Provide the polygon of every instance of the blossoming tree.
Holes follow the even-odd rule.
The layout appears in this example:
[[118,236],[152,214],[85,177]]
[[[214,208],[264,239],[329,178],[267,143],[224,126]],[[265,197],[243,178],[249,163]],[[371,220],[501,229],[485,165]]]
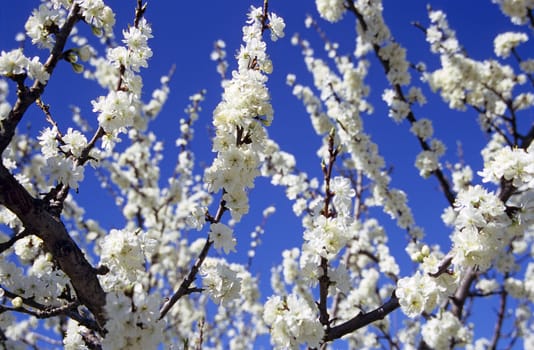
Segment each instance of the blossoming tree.
[[[138,0],[129,26],[116,38],[115,12],[101,0],[47,0],[28,16],[22,41],[37,47],[39,54],[31,58],[26,49],[4,49],[0,55],[0,229],[0,342],[5,349],[58,346],[68,349],[223,349],[253,349],[267,333],[273,347],[281,349],[316,348],[472,349],[534,347],[532,304],[534,297],[533,229],[534,219],[534,93],[534,60],[524,58],[520,49],[534,27],[534,1],[493,0],[519,31],[502,33],[494,39],[495,58],[476,60],[461,46],[444,13],[428,7],[428,18],[415,25],[441,63],[436,69],[408,61],[406,50],[388,29],[380,0],[315,0],[320,19],[306,18],[306,27],[315,28],[325,45],[325,55],[318,54],[304,37],[284,38],[285,22],[265,2],[250,9],[242,31],[242,44],[233,60],[227,62],[224,42],[217,41],[212,57],[222,78],[223,94],[212,115],[212,164],[198,168],[192,142],[205,91],[193,95],[175,136],[179,153],[171,178],[161,181],[162,145],[150,127],[168,98],[170,73],[146,102],[140,71],[149,65],[152,29],[145,16],[147,5]],[[421,150],[414,161],[421,177],[437,183],[447,204],[441,219],[449,227],[450,241],[439,246],[416,222],[404,191],[392,185],[394,176],[361,119],[372,112],[368,75],[372,62],[384,75],[389,86],[380,93],[392,119],[412,133]],[[298,169],[295,157],[282,149],[267,131],[277,127],[267,79],[278,62],[270,60],[268,44],[279,39],[289,40],[300,49],[315,86],[305,86],[292,73],[286,77],[289,88],[305,107],[320,142],[318,168],[322,170],[318,179]],[[302,221],[301,246],[284,248],[280,263],[271,270],[271,291],[259,290],[259,276],[253,274],[249,263],[261,246],[262,224],[253,231],[248,262],[235,261],[231,253],[242,248],[239,222],[255,204],[248,202],[258,176],[284,188],[295,216]],[[473,169],[461,159],[444,160],[446,145],[434,135],[433,123],[416,112],[429,109],[422,87],[427,86],[454,110],[473,110],[488,141],[482,150],[483,168]],[[88,119],[75,107],[71,121],[56,116],[45,92],[59,65],[72,65],[79,78],[96,82],[106,93],[89,97],[93,108]],[[103,184],[102,196],[110,194],[123,214],[122,227],[104,228],[97,218],[86,217],[76,198],[90,175]],[[356,19],[356,48],[347,56],[321,31],[321,21],[337,22],[344,16]],[[388,246],[388,235],[372,208],[378,207],[409,235],[404,249]],[[472,325],[473,315],[481,312],[491,316],[492,331],[480,336]],[[42,115],[48,125],[34,133],[21,126],[30,113]],[[408,254],[415,268],[402,276],[398,258]],[[266,208],[262,221],[272,216],[276,207]]]

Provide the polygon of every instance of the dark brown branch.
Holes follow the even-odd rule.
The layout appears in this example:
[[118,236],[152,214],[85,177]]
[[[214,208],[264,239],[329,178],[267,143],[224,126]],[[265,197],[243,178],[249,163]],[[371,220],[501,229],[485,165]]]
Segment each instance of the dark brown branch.
[[443,273],[447,273],[450,266],[452,264],[453,256],[452,254],[447,254],[440,263],[436,272],[430,273],[428,274],[432,277],[436,278],[443,274]]
[[389,300],[381,306],[374,310],[366,313],[359,313],[358,315],[342,324],[331,328],[327,331],[324,340],[325,342],[332,341],[366,326],[374,322],[382,319],[401,306],[394,292]]
[[452,308],[451,312],[460,320],[462,320],[462,314],[464,305],[469,294],[469,290],[473,282],[476,278],[477,274],[475,268],[468,268],[462,281],[461,282],[459,287],[455,294],[452,298]]
[[8,241],[0,243],[0,254],[7,250],[8,249],[13,246],[14,243],[20,239],[21,239],[30,235],[31,233],[29,230],[25,229],[21,232],[20,232],[9,239]]
[[491,341],[491,345],[486,349],[492,350],[496,350],[499,341],[501,337],[502,328],[505,317],[507,300],[508,293],[504,289],[500,294],[500,302],[497,321],[493,332],[493,336]]
[[[71,301],[61,306],[51,308],[47,305],[44,305],[35,301],[32,296],[29,298],[22,298],[23,304],[35,309],[35,311],[31,310],[17,308],[13,308],[12,311],[17,312],[21,312],[29,314],[41,319],[53,317],[59,315],[65,315],[76,321],[89,329],[99,332],[101,329],[95,321],[82,316],[76,309],[80,304],[78,300]],[[12,299],[20,296],[3,287],[5,297]],[[4,305],[0,305],[1,308],[8,309]]]
[[69,278],[80,302],[92,312],[100,326],[103,327],[107,319],[104,308],[106,300],[106,295],[101,286],[94,269],[86,259],[84,254],[70,236],[63,223],[57,215],[53,215],[47,210],[46,203],[31,196],[25,189],[4,166],[0,164],[0,203],[16,215],[21,220],[25,229],[42,239],[46,250],[51,253],[61,269]]
[[147,7],[147,3],[143,4],[142,1],[143,0],[137,0],[137,5],[135,10],[135,14],[134,27],[138,28],[139,23],[140,21],[143,17],[146,11]]
[[[335,195],[330,188],[330,184],[332,176],[332,172],[340,149],[335,147],[334,138],[335,134],[333,128],[329,135],[328,142],[328,147],[329,155],[328,164],[322,164],[325,186],[325,192],[324,205],[322,211],[322,215],[327,218],[334,216],[335,212],[329,207]],[[324,257],[321,257],[320,268],[322,270],[322,274],[319,278],[319,302],[317,303],[320,314],[319,319],[322,325],[329,327],[330,323],[330,318],[327,307],[328,290],[330,286],[331,281],[328,275],[328,259]]]

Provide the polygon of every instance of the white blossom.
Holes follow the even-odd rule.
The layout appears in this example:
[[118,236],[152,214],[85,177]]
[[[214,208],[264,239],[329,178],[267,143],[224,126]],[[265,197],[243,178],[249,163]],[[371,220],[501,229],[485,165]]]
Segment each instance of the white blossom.
[[342,17],[345,11],[345,9],[343,0],[316,0],[317,9],[321,17],[331,22],[335,22],[339,21]]
[[352,203],[352,199],[355,195],[355,190],[351,186],[350,180],[342,177],[336,176],[331,180],[330,187],[331,191],[334,193],[334,197],[333,202],[336,209],[341,213],[345,215],[349,213]]
[[[122,230],[112,229],[104,239],[100,242],[101,254],[101,264],[105,265],[110,269],[115,271],[120,276],[127,279],[121,283],[136,282],[140,272],[144,270],[144,265],[145,261],[140,238],[138,233]],[[108,283],[116,283],[114,279]],[[120,278],[116,280],[121,281]]]
[[496,36],[494,40],[494,50],[496,55],[503,58],[507,58],[510,54],[511,50],[515,49],[515,47],[524,42],[528,41],[528,36],[523,33],[518,33],[508,32],[506,33],[502,33]]
[[283,300],[277,296],[269,298],[265,304],[264,309],[263,317],[266,323],[271,326],[271,342],[276,349],[299,349],[299,344],[306,344],[310,347],[318,347],[324,333],[323,328],[316,318],[317,310],[315,305],[308,303],[294,294],[290,294]]
[[221,261],[213,259],[207,259],[202,266],[201,270],[202,280],[202,284],[208,293],[210,297],[216,304],[227,305],[234,300],[238,298],[241,290],[241,286],[242,278],[239,277],[237,271],[233,270],[229,265]]
[[221,223],[213,223],[210,227],[209,235],[210,239],[214,243],[214,247],[219,251],[223,250],[226,255],[231,251],[235,251],[236,240],[233,236],[233,232],[231,228]]
[[29,62],[28,58],[24,56],[21,49],[16,49],[8,52],[1,51],[0,56],[0,75],[11,76],[21,74],[23,74]]
[[435,349],[445,349],[449,348],[454,344],[455,346],[469,344],[472,338],[472,334],[471,330],[461,324],[460,320],[450,312],[445,311],[437,317],[430,319],[422,328],[422,335],[426,344]]

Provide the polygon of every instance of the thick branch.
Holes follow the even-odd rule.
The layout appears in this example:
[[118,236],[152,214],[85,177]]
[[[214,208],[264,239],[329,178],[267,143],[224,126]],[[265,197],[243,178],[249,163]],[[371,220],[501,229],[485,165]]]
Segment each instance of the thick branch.
[[466,272],[464,277],[458,289],[455,294],[452,298],[453,303],[452,312],[459,320],[462,320],[462,314],[464,305],[466,300],[469,295],[469,290],[473,282],[476,278],[477,274],[476,270],[473,268],[469,268]]
[[342,324],[331,328],[327,331],[324,341],[331,341],[338,339],[347,334],[351,333],[376,321],[382,319],[400,306],[398,299],[394,292],[390,299],[380,307],[367,313],[359,313],[358,315]]
[[106,319],[104,308],[106,300],[106,295],[98,280],[96,271],[89,263],[80,249],[70,236],[60,218],[50,213],[47,209],[44,202],[31,196],[26,190],[3,165],[0,165],[0,203],[10,210],[21,220],[25,229],[34,234],[43,240],[46,250],[51,253],[61,269],[69,277],[81,304],[85,305],[94,315],[100,326],[104,326]]

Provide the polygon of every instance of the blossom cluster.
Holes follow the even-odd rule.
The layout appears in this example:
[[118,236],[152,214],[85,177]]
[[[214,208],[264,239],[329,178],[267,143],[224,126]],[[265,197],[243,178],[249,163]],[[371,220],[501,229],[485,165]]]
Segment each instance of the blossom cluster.
[[404,277],[398,281],[395,293],[399,300],[400,306],[403,312],[408,316],[414,318],[425,312],[430,314],[441,303],[448,298],[455,288],[460,274],[453,275],[443,274],[437,278],[433,277],[428,273],[436,273],[435,269],[432,271],[428,271],[436,265],[431,263],[438,261],[435,254],[425,258],[423,273],[419,272],[409,277]]
[[56,182],[67,185],[72,188],[78,188],[79,183],[84,179],[84,167],[78,164],[78,158],[87,145],[87,139],[82,133],[77,130],[69,128],[66,134],[61,136],[55,127],[52,128],[48,127],[42,131],[38,138],[41,148],[41,152],[47,164],[43,169],[43,174],[49,176],[48,184],[52,184]]
[[107,313],[114,316],[106,324],[107,333],[102,342],[102,347],[110,349],[118,349],[125,348],[138,350],[155,348],[163,341],[163,336],[164,322],[158,320],[159,315],[160,299],[157,293],[147,294],[140,284],[136,284],[134,287],[122,292],[111,292],[107,294],[106,303],[106,309]]
[[494,40],[494,50],[496,55],[503,58],[507,58],[510,54],[512,50],[520,44],[528,40],[528,36],[523,33],[518,33],[509,32],[503,33],[498,35]]
[[318,11],[322,18],[326,19],[330,22],[335,22],[339,21],[342,17],[345,11],[344,0],[316,0],[316,6]]
[[491,0],[500,6],[501,10],[505,15],[509,16],[514,24],[525,24],[528,20],[530,11],[534,8],[534,2],[531,0]]
[[429,320],[422,328],[422,337],[426,344],[431,348],[440,349],[450,348],[454,343],[454,346],[470,344],[472,337],[472,331],[461,323],[461,321],[450,312],[445,311],[439,315]]
[[[234,220],[239,221],[242,215],[248,212],[249,208],[247,190],[254,186],[254,180],[259,174],[260,157],[266,138],[266,134],[263,127],[271,124],[273,116],[273,111],[270,101],[270,95],[265,84],[267,80],[266,74],[272,73],[272,63],[266,52],[266,44],[262,38],[265,20],[262,8],[256,8],[252,7],[248,16],[247,24],[243,29],[243,43],[237,55],[238,69],[232,72],[232,79],[223,81],[224,90],[222,100],[213,113],[213,123],[215,127],[216,136],[213,143],[213,151],[217,152],[217,156],[213,163],[205,172],[204,179],[213,193],[223,189],[223,199]],[[282,19],[274,14],[269,15],[272,40],[283,36],[284,23]]]
[[0,54],[0,74],[9,78],[14,78],[17,76],[25,74],[33,80],[38,81],[42,84],[46,84],[50,76],[43,64],[40,61],[39,57],[36,56],[30,59],[24,55],[22,49],[15,49],[7,52],[3,51]]
[[271,326],[271,339],[277,349],[299,349],[301,344],[307,344],[308,347],[318,347],[324,333],[323,329],[316,317],[317,313],[317,309],[314,303],[304,299],[296,294],[291,294],[283,299],[278,296],[271,297],[266,301],[263,317],[265,322]]
[[[133,26],[123,33],[125,46],[119,46],[108,49],[106,61],[93,61],[97,68],[95,77],[99,76],[101,69],[107,70],[111,68],[116,73],[110,75],[103,72],[107,76],[116,77],[112,80],[101,82],[110,90],[106,96],[101,96],[92,102],[93,106],[93,111],[98,113],[98,122],[106,133],[114,135],[132,125],[142,123],[143,118],[140,113],[141,105],[140,100],[141,96],[142,80],[138,73],[140,67],[147,67],[147,60],[153,55],[147,41],[152,37],[150,24],[144,18],[139,21],[138,26]],[[116,84],[120,82],[120,87]]]
[[[448,102],[451,109],[465,110],[466,106],[472,106],[482,111],[479,121],[483,130],[490,130],[501,125],[499,118],[504,115],[508,108],[519,110],[527,108],[534,104],[534,97],[531,92],[520,93],[513,97],[513,89],[525,84],[527,77],[523,74],[516,74],[511,66],[502,64],[495,60],[478,61],[468,57],[461,49],[453,31],[449,27],[446,17],[441,11],[430,11],[429,16],[432,22],[431,31],[427,31],[427,39],[434,51],[440,53],[442,68],[430,73],[425,73],[424,77],[435,92],[439,90],[443,99]],[[525,34],[511,33],[505,33],[496,37],[494,43],[496,56],[507,57],[518,44],[527,40]],[[519,66],[528,73],[528,61],[522,61]],[[442,33],[442,35],[436,35],[432,33]]]
[[482,178],[484,182],[489,182],[497,184],[503,179],[507,181],[511,181],[514,186],[518,188],[525,187],[532,188],[534,179],[534,155],[532,152],[517,148],[513,149],[507,147],[503,147],[493,154],[491,158],[486,162],[485,167],[479,174]]
[[[153,31],[138,7],[134,24],[122,32],[122,41],[113,39],[115,13],[101,0],[44,0],[25,23],[26,34],[34,44],[53,56],[63,25],[74,22],[87,25],[106,49],[100,54],[75,26],[69,34],[74,48],[64,49],[57,65],[66,63],[108,91],[92,101],[94,120],[84,120],[81,108],[73,107],[73,127],[64,127],[38,98],[37,103],[49,123],[35,139],[18,128],[2,155],[2,177],[10,175],[37,200],[22,204],[58,216],[82,254],[75,257],[99,267],[88,270],[103,288],[102,317],[91,309],[92,300],[80,300],[75,278],[66,276],[58,254],[71,253],[59,243],[51,248],[16,213],[0,206],[0,300],[0,328],[4,347],[16,349],[48,342],[70,349],[146,349],[179,347],[249,349],[257,346],[257,336],[268,333],[275,349],[323,348],[339,338],[350,348],[455,348],[477,349],[502,347],[505,329],[514,327],[509,339],[530,348],[534,342],[531,305],[534,300],[534,264],[530,261],[534,231],[534,151],[532,129],[520,130],[526,123],[517,113],[534,105],[531,89],[534,60],[522,59],[518,52],[527,46],[528,34],[509,32],[496,36],[493,45],[496,58],[480,61],[466,55],[442,11],[429,10],[430,26],[424,30],[432,52],[438,55],[442,66],[434,71],[408,63],[406,50],[392,35],[384,20],[381,0],[315,0],[319,17],[334,23],[349,15],[356,15],[356,49],[351,55],[341,55],[342,45],[331,41],[310,15],[304,26],[317,30],[324,43],[324,60],[300,34],[291,40],[303,50],[304,62],[314,81],[307,87],[292,73],[285,78],[293,93],[303,104],[320,141],[316,171],[322,170],[323,181],[297,167],[297,159],[266,135],[274,114],[266,78],[274,70],[263,36],[268,29],[273,42],[284,36],[285,22],[266,8],[251,8],[237,55],[237,68],[227,77],[226,45],[218,40],[212,57],[222,78],[223,98],[213,112],[213,163],[199,176],[191,143],[205,90],[193,95],[177,127],[175,165],[167,181],[163,164],[165,143],[148,128],[170,96],[170,72],[151,95],[144,92],[140,69],[147,67],[152,51],[148,45]],[[364,115],[373,113],[367,76],[377,60],[389,84],[380,94],[396,127],[405,123],[422,148],[414,163],[423,178],[436,175],[450,205],[441,215],[451,242],[446,248],[423,241],[423,230],[415,223],[405,190],[392,187],[394,171],[390,168],[364,124]],[[263,211],[263,221],[252,230],[247,265],[229,262],[237,248],[237,224],[249,208],[249,192],[260,174],[284,189],[294,214],[302,221],[301,244],[284,250],[271,275],[273,294],[263,301],[260,297],[260,281],[252,275],[251,261],[261,255],[261,242],[269,236],[265,219],[276,211],[272,206]],[[483,170],[465,165],[463,158],[450,165],[440,161],[446,145],[436,138],[431,119],[415,117],[426,100],[421,88],[413,86],[409,68],[414,66],[434,91],[438,91],[452,109],[475,109],[484,132],[490,134],[482,152]],[[10,126],[9,84],[17,84],[19,101],[45,87],[55,66],[26,56],[23,49],[0,52],[0,95],[0,123]],[[86,163],[96,167],[95,176],[113,199],[123,224],[113,219],[115,229],[102,228],[78,203],[68,188],[78,189],[89,170]],[[500,339],[474,339],[476,328],[468,323],[475,305],[488,299],[500,300],[509,307],[496,315]],[[532,20],[533,0],[494,0],[515,23],[525,24]],[[393,227],[394,240],[377,219],[388,215],[406,235],[406,252],[413,262],[402,267],[393,252],[401,238]],[[44,326],[62,338],[58,341],[39,336]],[[217,191],[221,195],[216,216],[209,213]],[[398,307],[403,311],[402,323],[387,315]],[[232,217],[228,224],[221,220],[227,209]],[[207,238],[191,230],[207,230]],[[177,297],[170,310],[164,307]],[[34,81],[25,91],[26,79]]]

